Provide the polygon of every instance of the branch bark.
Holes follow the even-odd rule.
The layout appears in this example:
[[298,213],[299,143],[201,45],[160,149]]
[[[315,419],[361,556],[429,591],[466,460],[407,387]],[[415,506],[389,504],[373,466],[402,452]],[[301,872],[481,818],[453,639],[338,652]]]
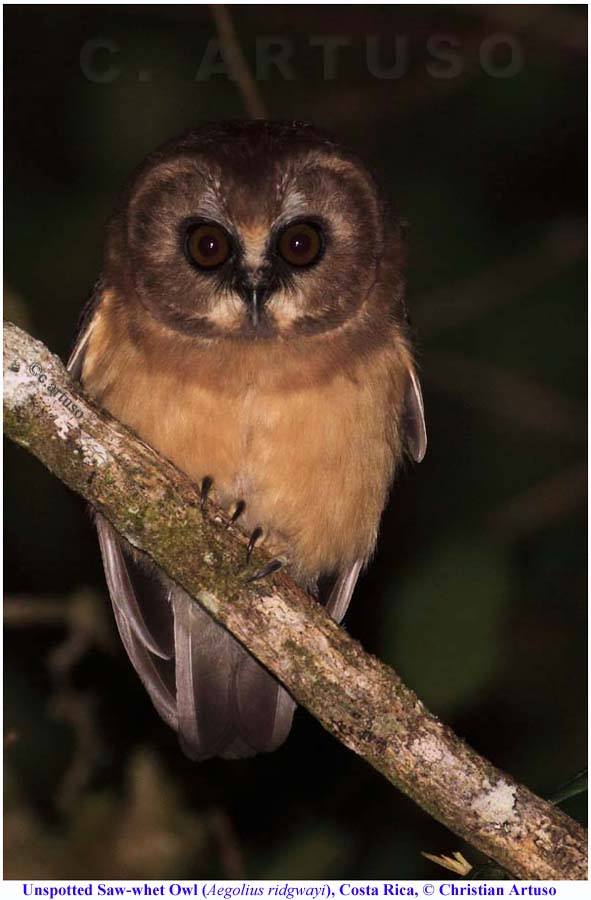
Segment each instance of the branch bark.
[[69,376],[58,358],[16,326],[7,323],[4,332],[5,379],[4,384],[5,430],[12,439],[35,455],[60,479],[104,514],[131,543],[147,553],[256,656],[339,741],[359,755],[436,819],[518,877],[542,879],[586,879],[586,832],[580,825],[479,756],[425,708],[393,670],[365,652],[282,572],[263,583],[246,584],[246,576],[266,560],[264,552],[255,552],[250,570],[244,568],[246,537],[237,528],[226,529],[227,517],[211,503],[202,513],[198,489],[185,476],[87,398]]

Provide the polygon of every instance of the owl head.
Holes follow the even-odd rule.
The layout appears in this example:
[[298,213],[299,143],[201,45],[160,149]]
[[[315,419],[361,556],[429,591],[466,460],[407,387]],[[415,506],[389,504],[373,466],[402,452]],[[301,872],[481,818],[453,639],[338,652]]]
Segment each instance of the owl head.
[[387,223],[377,185],[360,161],[306,124],[249,121],[212,124],[187,133],[150,155],[133,177],[108,228],[104,274],[105,284],[143,315],[153,317],[170,328],[195,337],[246,340],[298,337],[330,331],[363,314],[369,297],[375,297],[376,286],[387,280],[390,305],[398,293],[400,244],[396,228]]

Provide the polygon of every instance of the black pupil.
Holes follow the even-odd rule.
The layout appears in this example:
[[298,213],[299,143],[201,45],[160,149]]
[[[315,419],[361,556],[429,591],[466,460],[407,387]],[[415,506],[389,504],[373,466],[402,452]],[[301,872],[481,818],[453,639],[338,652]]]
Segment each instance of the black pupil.
[[220,243],[217,237],[210,233],[202,236],[198,241],[198,250],[200,255],[204,258],[211,258],[217,256],[220,250]]
[[304,232],[297,232],[289,238],[289,246],[290,252],[296,256],[305,256],[310,252],[312,243],[310,236]]

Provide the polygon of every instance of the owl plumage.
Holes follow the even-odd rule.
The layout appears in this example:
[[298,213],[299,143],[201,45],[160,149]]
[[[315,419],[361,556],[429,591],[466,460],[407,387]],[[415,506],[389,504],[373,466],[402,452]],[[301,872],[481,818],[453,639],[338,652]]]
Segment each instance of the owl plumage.
[[[306,125],[264,122],[220,123],[197,129],[152,154],[134,176],[108,227],[103,271],[71,357],[70,368],[91,396],[198,483],[213,484],[217,497],[255,537],[262,534],[278,559],[287,560],[293,576],[313,593],[320,579],[332,581],[332,591],[320,599],[337,622],[344,617],[360,571],[374,550],[380,519],[397,465],[406,450],[419,461],[426,447],[422,399],[411,353],[403,297],[403,243],[400,226],[388,215],[371,175],[356,158]],[[240,757],[277,748],[289,733],[295,704],[278,682],[176,585],[125,542],[102,516],[96,518],[107,581],[119,630],[132,662],[162,717],[178,732],[184,750],[191,758]]]

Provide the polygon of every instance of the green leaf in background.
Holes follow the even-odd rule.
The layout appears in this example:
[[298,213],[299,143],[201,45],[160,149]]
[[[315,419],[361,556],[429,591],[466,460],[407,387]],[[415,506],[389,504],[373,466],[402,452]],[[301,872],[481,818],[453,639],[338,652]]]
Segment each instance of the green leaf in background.
[[[400,475],[381,529],[379,553],[357,588],[348,624],[355,637],[395,667],[424,700],[488,756],[543,797],[586,764],[586,524],[580,503],[547,505],[555,480],[584,461],[580,437],[555,425],[564,411],[582,421],[586,400],[586,144],[587,8],[551,5],[529,7],[527,24],[517,6],[457,5],[244,5],[228,7],[240,46],[256,77],[257,39],[271,34],[283,39],[295,77],[287,79],[276,65],[255,82],[272,119],[309,121],[358,153],[376,170],[386,200],[408,223],[408,306],[415,328],[430,440],[426,461]],[[193,764],[184,759],[173,733],[160,722],[124,654],[108,605],[104,606],[116,655],[98,640],[78,662],[71,681],[85,696],[104,750],[69,813],[60,812],[61,787],[76,753],[73,729],[52,716],[56,688],[48,676],[47,659],[65,635],[52,624],[8,625],[5,647],[6,756],[5,855],[13,878],[285,878],[444,878],[420,852],[451,853],[459,848],[476,868],[479,856],[383,781],[301,712],[282,750],[250,760]],[[222,74],[197,80],[201,59],[217,28],[209,5],[12,5],[5,7],[6,167],[5,312],[66,359],[82,305],[101,269],[104,227],[126,178],[159,143],[207,121],[244,117],[246,108],[236,83]],[[5,590],[12,597],[65,603],[87,586],[105,599],[105,583],[94,530],[81,502],[20,448],[7,443],[5,454]],[[524,66],[513,78],[492,78],[479,63],[480,41],[499,31],[513,34],[523,46]],[[432,77],[427,38],[441,31],[458,36],[463,69],[456,79]],[[397,58],[396,37],[408,36],[408,65],[400,78],[377,78],[367,69],[367,38],[378,34],[383,66]],[[498,524],[493,544],[478,526],[524,500],[532,515],[525,530]],[[322,47],[310,45],[310,37],[336,34],[352,41],[339,49],[336,78],[325,78]],[[523,421],[508,384],[536,386],[540,412],[534,426]],[[113,80],[97,83],[82,66],[80,55],[99,41],[92,65],[117,72]],[[566,798],[564,811],[585,822],[586,796]]]
[[588,791],[588,770],[586,769],[577,774],[567,782],[554,794],[549,798],[552,803],[559,804],[568,799]]
[[256,873],[256,878],[271,879],[296,878],[301,877],[299,873],[306,872],[306,877],[312,879],[331,878],[344,871],[350,852],[350,843],[345,833],[328,822],[322,822],[311,828],[307,827],[298,831],[285,841],[279,852],[263,865],[262,870]]
[[505,551],[497,546],[465,536],[435,548],[433,555],[393,592],[387,608],[384,639],[383,658],[398,670],[403,678],[427,704],[442,713],[452,712],[486,689],[502,664],[504,655],[503,625],[511,594],[511,585]]

